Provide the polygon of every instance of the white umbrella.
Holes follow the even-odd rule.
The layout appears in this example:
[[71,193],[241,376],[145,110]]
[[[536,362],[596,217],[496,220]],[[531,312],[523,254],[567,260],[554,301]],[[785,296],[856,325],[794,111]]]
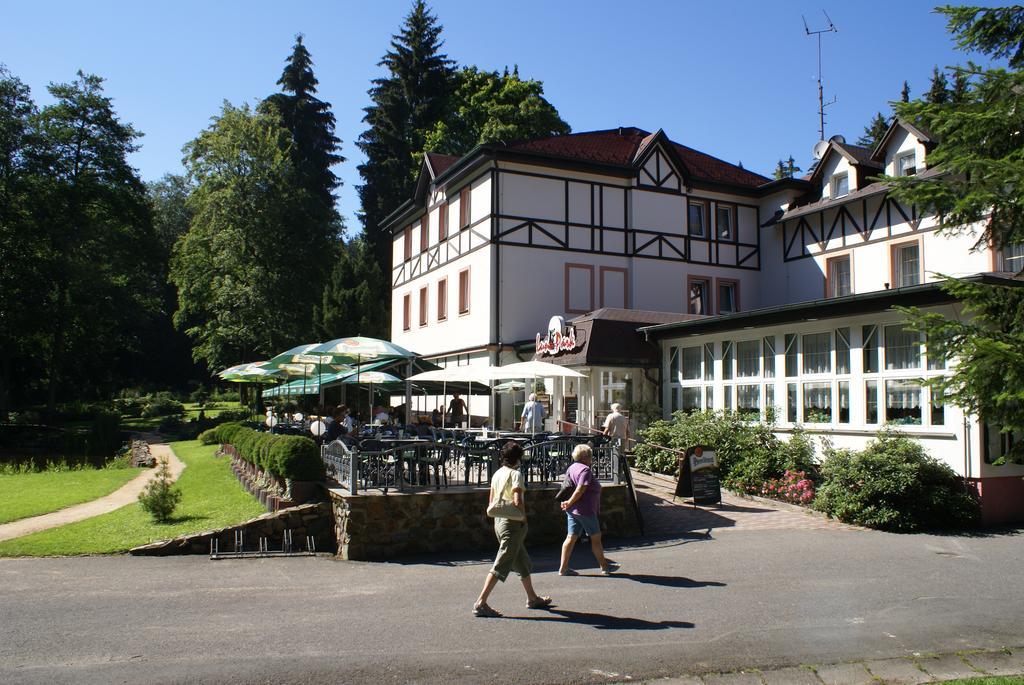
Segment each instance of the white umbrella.
[[[447,382],[469,382],[469,395],[472,396],[472,382],[485,383],[497,377],[495,374],[501,372],[501,367],[487,366],[454,366],[420,373],[410,377],[409,381],[441,381],[443,385],[443,394],[447,399],[446,386]],[[446,413],[442,413],[442,427],[444,427],[446,419]]]
[[[570,368],[548,362],[532,361],[527,361],[500,367],[495,373],[495,378],[508,379],[564,378],[568,377],[581,379],[584,375]],[[535,429],[535,424],[531,420],[531,434]]]

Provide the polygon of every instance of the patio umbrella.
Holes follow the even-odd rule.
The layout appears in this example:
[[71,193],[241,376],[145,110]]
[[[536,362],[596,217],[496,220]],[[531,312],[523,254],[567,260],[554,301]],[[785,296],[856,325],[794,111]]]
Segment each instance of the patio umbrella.
[[307,378],[315,372],[319,378],[324,372],[331,373],[351,369],[346,363],[347,358],[341,355],[334,355],[327,352],[316,351],[320,343],[298,345],[275,356],[266,362],[267,367],[279,369],[288,376]]
[[[472,395],[472,382],[486,383],[495,378],[495,373],[502,367],[486,366],[454,366],[420,373],[409,377],[410,381],[441,381],[443,389],[442,394],[447,400],[446,386],[447,382],[469,382],[469,395]],[[442,413],[442,427],[445,427],[446,413]]]
[[[415,359],[419,355],[389,341],[359,336],[334,339],[316,346],[311,351],[315,354],[328,354],[339,360],[345,360],[350,364],[354,360],[358,377],[361,363],[368,361],[373,361],[385,359]],[[407,384],[406,395],[407,419],[409,408],[409,398],[411,390],[411,386]]]
[[[581,378],[585,375],[567,367],[547,362],[533,361],[527,361],[504,366],[495,372],[497,378],[527,379],[548,378]],[[535,427],[531,421],[531,433]]]
[[403,383],[402,379],[389,373],[378,371],[363,371],[365,372],[350,374],[340,382],[347,384],[358,385],[367,384],[369,387],[369,415],[371,423],[373,419],[373,388],[374,384],[399,384]]

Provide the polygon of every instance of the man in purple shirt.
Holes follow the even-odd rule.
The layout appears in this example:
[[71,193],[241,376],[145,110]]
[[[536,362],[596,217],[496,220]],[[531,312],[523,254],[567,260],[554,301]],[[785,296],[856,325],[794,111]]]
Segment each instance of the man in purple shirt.
[[592,449],[587,445],[578,445],[573,452],[573,463],[567,471],[567,475],[576,486],[575,490],[569,499],[561,503],[561,509],[567,513],[568,534],[562,546],[559,574],[563,576],[575,576],[577,572],[569,568],[569,560],[576,542],[582,533],[586,532],[591,541],[591,549],[600,567],[601,575],[609,575],[620,568],[618,564],[604,556],[600,526],[598,518],[601,500],[601,486],[590,468],[593,457]]

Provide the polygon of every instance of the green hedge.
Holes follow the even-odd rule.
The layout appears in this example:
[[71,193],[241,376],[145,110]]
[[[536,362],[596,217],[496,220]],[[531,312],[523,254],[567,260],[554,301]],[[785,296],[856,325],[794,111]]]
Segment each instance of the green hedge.
[[837,450],[830,453],[821,467],[824,481],[814,502],[814,507],[844,522],[895,532],[912,532],[922,530],[957,529],[976,525],[980,519],[979,504],[973,495],[965,490],[963,480],[947,465],[929,456],[919,442],[890,428],[885,428],[861,451]]
[[204,432],[200,436],[200,441],[204,444],[232,444],[240,457],[250,463],[273,475],[295,481],[322,481],[325,477],[324,467],[316,444],[312,439],[301,436],[277,435],[259,431],[234,423],[226,423]]

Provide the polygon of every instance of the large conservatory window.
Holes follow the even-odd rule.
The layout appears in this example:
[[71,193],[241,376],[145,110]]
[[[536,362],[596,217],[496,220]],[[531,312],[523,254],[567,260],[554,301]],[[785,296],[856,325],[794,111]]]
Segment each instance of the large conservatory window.
[[737,410],[742,413],[759,413],[760,406],[759,395],[759,385],[737,385]]
[[838,422],[842,424],[850,424],[850,381],[838,381]]
[[700,387],[684,387],[682,390],[682,402],[681,407],[682,411],[689,413],[701,410],[700,401]]
[[701,377],[701,362],[702,352],[700,347],[686,347],[681,349],[681,356],[682,378],[685,380],[699,380]]
[[850,374],[850,327],[839,328],[835,330],[836,352],[836,374]]
[[760,341],[756,340],[742,341],[736,344],[737,368],[737,377],[751,377],[758,376],[760,372],[760,360],[759,353]]
[[935,388],[931,388],[929,392],[931,401],[930,422],[932,426],[940,426],[945,424],[945,399],[941,392]]
[[775,374],[775,336],[765,336],[763,340],[764,374],[764,378],[773,378]]
[[703,347],[704,349],[704,380],[714,380],[714,350],[713,343],[705,343]]
[[733,378],[734,368],[734,343],[730,341],[724,341],[722,344],[722,358],[723,378],[727,380]]
[[886,370],[917,369],[921,367],[921,335],[917,332],[898,326],[885,326],[885,350]]
[[878,382],[874,380],[869,380],[865,382],[865,423],[870,424],[878,424]]
[[798,375],[798,354],[797,343],[798,337],[794,334],[786,334],[784,339],[785,343],[785,373],[786,377],[794,377]]
[[796,383],[787,383],[787,418],[789,422],[794,423],[799,422],[797,395],[797,387]]
[[713,409],[714,405],[713,398],[713,386],[709,385],[705,387],[705,409],[709,411]]
[[890,380],[885,382],[885,416],[887,422],[908,425],[920,425],[922,421],[921,400],[922,388],[918,382],[910,380]]
[[878,329],[877,325],[866,325],[862,327],[863,373],[876,373],[879,371],[878,338]]
[[802,342],[803,364],[803,373],[808,374],[830,373],[831,369],[831,337],[829,333],[819,333],[817,334],[804,334]]
[[680,348],[674,346],[670,348],[669,378],[670,378],[672,382],[678,383],[680,379]]
[[803,396],[804,422],[809,423],[832,423],[832,388],[831,383],[803,383]]

